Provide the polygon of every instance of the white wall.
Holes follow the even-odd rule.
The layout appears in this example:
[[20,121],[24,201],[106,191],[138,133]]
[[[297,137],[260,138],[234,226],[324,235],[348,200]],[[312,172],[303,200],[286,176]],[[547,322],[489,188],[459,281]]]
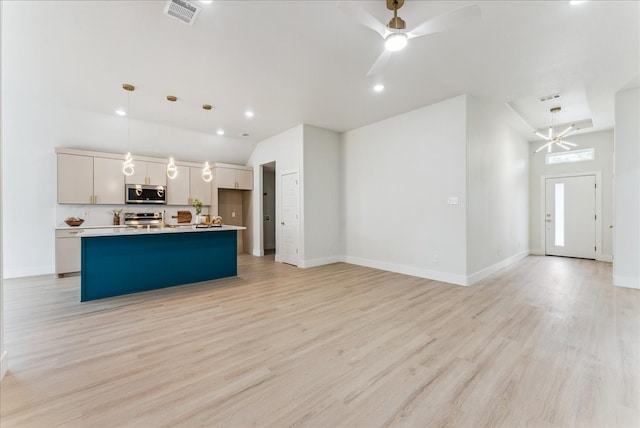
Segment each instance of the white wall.
[[613,280],[615,285],[640,289],[640,88],[617,92],[615,99],[615,176],[614,191],[615,195],[614,250]]
[[467,275],[469,284],[476,282],[505,266],[529,254],[529,165],[528,142],[500,119],[496,111],[507,107],[494,105],[485,100],[472,96],[467,96],[467,174],[466,178],[467,194]]
[[595,157],[593,161],[573,163],[546,165],[545,160],[546,151],[534,153],[544,142],[537,142],[531,143],[529,148],[530,158],[530,231],[531,253],[545,255],[545,245],[543,237],[544,220],[541,213],[543,208],[542,201],[541,177],[574,173],[595,172],[601,172],[601,181],[599,191],[601,195],[600,214],[599,222],[601,231],[598,254],[597,258],[605,261],[612,261],[612,239],[613,233],[609,226],[613,224],[613,145],[614,131],[610,130],[585,134],[573,135],[567,140],[579,145],[576,149],[594,148]]
[[[3,252],[2,245],[0,245],[0,382],[8,369],[8,358],[4,342],[4,297],[3,280],[4,276],[3,259]],[[4,104],[0,97],[0,242],[3,241],[3,204],[2,199],[4,178],[4,169],[2,166],[4,139],[3,114],[2,115]],[[4,25],[0,30],[0,58],[2,58],[1,53],[4,45],[5,35]],[[0,22],[2,22],[4,2],[0,2]]]
[[308,267],[338,262],[342,253],[340,230],[341,224],[341,171],[340,148],[340,135],[335,132],[312,126],[304,125],[303,132],[303,160],[304,164],[302,181],[304,199],[302,205],[304,251],[300,266]]
[[[129,147],[134,154],[164,157],[171,155],[180,160],[203,162],[207,160],[211,162],[245,163],[254,147],[253,143],[238,139],[228,139],[151,123],[131,120],[131,145],[126,142],[126,120],[120,117],[75,110],[41,102],[18,93],[11,85],[11,79],[3,77],[2,88],[4,148],[2,162],[2,168],[6,178],[3,195],[4,213],[4,277],[11,277],[54,273],[54,230],[69,209],[63,207],[58,213],[56,209],[56,147],[68,147],[123,154]],[[108,207],[91,207],[90,216],[108,216]],[[173,134],[174,142],[167,139]]]
[[[465,203],[466,169],[465,157],[466,145],[466,96],[461,96],[428,106],[351,131],[345,132],[342,137],[342,168],[344,201],[343,212],[344,225],[343,232],[345,261],[352,263],[459,284],[466,284],[466,256]],[[446,204],[449,196],[459,196],[460,205],[454,206]]]
[[[246,165],[254,167],[254,190],[252,194],[253,202],[252,206],[251,237],[250,242],[253,254],[259,256],[264,254],[263,239],[263,229],[261,208],[262,200],[262,175],[258,166],[276,161],[276,225],[280,223],[280,207],[281,189],[280,176],[284,173],[297,171],[302,177],[303,171],[302,149],[303,143],[303,124],[261,142],[256,147]],[[279,260],[280,236],[276,232],[276,260]]]

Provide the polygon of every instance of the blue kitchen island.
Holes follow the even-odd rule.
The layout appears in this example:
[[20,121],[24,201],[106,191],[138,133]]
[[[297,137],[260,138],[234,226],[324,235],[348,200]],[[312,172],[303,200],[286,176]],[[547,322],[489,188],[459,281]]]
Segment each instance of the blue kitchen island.
[[237,275],[237,231],[246,228],[234,226],[199,228],[191,226],[142,229],[107,228],[86,230],[79,234],[81,238],[81,302],[168,287],[229,277]]

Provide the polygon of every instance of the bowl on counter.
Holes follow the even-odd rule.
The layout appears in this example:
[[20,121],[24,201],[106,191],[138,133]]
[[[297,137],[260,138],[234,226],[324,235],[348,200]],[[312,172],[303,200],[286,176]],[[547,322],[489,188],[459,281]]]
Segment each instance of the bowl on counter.
[[72,217],[65,219],[65,223],[70,226],[75,227],[80,226],[84,221],[84,219],[79,218],[75,217]]

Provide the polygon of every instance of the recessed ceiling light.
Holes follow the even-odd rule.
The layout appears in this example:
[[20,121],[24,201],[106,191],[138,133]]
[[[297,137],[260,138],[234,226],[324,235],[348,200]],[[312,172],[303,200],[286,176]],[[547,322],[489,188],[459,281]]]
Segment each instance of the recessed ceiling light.
[[585,0],[572,0],[568,3],[570,3],[570,5],[578,5],[585,2]]
[[377,92],[382,92],[384,89],[385,88],[384,85],[380,84],[376,84],[373,88],[374,91]]
[[249,118],[253,117],[254,116],[254,112],[249,110],[245,112],[245,116]]
[[214,1],[212,0],[200,0],[200,3],[205,4],[210,4]]
[[126,111],[122,110],[123,109],[119,109],[115,111],[116,114],[120,116],[124,116],[126,115]]
[[223,131],[225,130],[219,129],[217,131],[218,136],[219,135],[224,135],[225,132]]
[[243,137],[247,137],[251,135],[247,132],[244,132],[240,135]]

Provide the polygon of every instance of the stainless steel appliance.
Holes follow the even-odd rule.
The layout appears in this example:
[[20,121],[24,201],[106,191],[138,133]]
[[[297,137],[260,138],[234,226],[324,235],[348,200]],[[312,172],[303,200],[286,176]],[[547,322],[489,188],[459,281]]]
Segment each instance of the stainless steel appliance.
[[158,185],[125,184],[125,202],[128,204],[166,204],[166,186]]
[[161,227],[164,223],[164,211],[160,212],[142,212],[138,213],[134,212],[124,212],[124,224],[129,227],[143,228],[150,227]]

